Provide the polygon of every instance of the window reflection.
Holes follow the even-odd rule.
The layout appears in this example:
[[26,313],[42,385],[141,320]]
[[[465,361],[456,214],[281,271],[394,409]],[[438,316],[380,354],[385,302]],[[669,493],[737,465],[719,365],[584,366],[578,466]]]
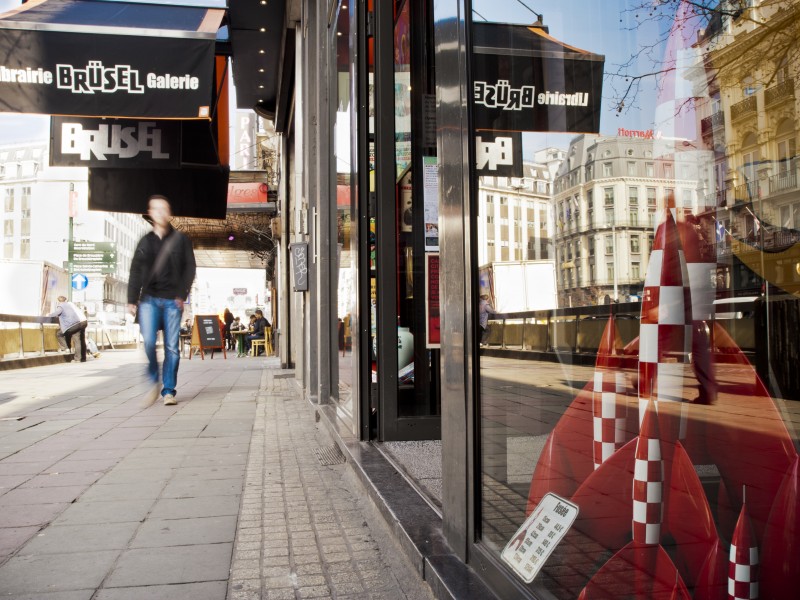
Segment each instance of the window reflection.
[[[797,185],[795,81],[800,67],[797,26],[784,20],[800,13],[800,2],[667,2],[640,14],[641,2],[622,2],[623,12],[610,16],[589,1],[569,0],[548,14],[550,36],[607,57],[600,134],[526,134],[522,170],[531,193],[498,178],[481,177],[476,226],[480,289],[494,308],[480,346],[481,543],[496,554],[514,578],[535,572],[530,590],[546,590],[557,598],[682,598],[739,597],[784,597],[800,583],[800,532],[795,521],[800,505],[798,442],[800,383],[796,358],[800,353],[800,190]],[[576,520],[543,542],[534,535],[553,496],[578,509]],[[630,89],[612,66],[627,58],[630,71],[658,73],[647,88]],[[530,230],[521,197],[547,216]],[[556,160],[538,173],[542,157],[555,154]],[[541,248],[526,255],[516,248]]]

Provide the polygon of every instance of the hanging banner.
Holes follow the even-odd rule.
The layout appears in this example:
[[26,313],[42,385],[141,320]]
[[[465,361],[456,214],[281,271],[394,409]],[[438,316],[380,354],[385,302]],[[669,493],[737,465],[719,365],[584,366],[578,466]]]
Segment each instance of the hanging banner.
[[66,117],[51,117],[50,166],[136,168],[176,168],[180,166],[181,126],[180,121],[143,121],[124,119],[109,119]]
[[474,23],[473,28],[473,116],[475,130],[592,133],[599,133],[604,57],[563,43],[550,36],[546,27],[488,23]]
[[0,17],[0,112],[90,116],[201,119],[211,119],[215,38],[224,11],[199,8],[93,2],[74,0],[67,11],[56,2],[29,3]]
[[440,348],[441,343],[440,322],[439,272],[439,253],[431,253],[425,253],[425,283],[426,301],[425,305],[426,309],[426,348]]

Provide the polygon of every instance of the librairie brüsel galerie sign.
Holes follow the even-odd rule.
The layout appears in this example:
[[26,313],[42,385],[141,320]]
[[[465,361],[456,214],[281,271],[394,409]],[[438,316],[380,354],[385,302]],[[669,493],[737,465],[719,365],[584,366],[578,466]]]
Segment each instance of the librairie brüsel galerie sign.
[[599,132],[604,57],[565,44],[552,37],[542,27],[486,23],[475,23],[474,28],[473,53],[473,108],[474,128],[479,131],[510,132],[550,132],[595,133]]
[[0,40],[0,112],[9,112],[66,115],[158,118],[209,119],[213,83],[214,43],[206,40],[151,37],[142,46],[142,38],[131,36],[92,35],[63,32],[20,30],[3,30]]

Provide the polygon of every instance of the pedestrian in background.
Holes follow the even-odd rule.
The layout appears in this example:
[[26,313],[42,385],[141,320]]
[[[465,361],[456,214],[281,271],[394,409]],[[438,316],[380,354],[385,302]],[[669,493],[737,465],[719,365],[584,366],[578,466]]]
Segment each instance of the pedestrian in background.
[[71,345],[72,337],[77,334],[75,352],[73,362],[86,362],[86,340],[85,333],[88,323],[85,315],[81,309],[71,302],[68,302],[66,297],[62,295],[57,297],[58,303],[56,309],[47,316],[52,317],[58,317],[60,328],[57,334],[59,345],[62,350],[69,350]]
[[[188,237],[171,226],[171,209],[168,199],[161,195],[152,195],[148,203],[148,213],[154,228],[139,241],[131,264],[128,291],[128,306],[131,314],[137,314],[148,362],[147,375],[153,385],[143,401],[143,408],[152,405],[160,395],[166,405],[174,405],[180,356],[179,338],[183,309],[196,273],[196,263],[191,242]],[[156,352],[156,339],[158,330],[163,330],[164,351],[163,384],[159,384],[159,368]]]
[[223,319],[224,323],[223,332],[223,337],[228,348],[230,349],[232,344],[231,329],[231,325],[234,321],[234,317],[228,308],[224,308]]

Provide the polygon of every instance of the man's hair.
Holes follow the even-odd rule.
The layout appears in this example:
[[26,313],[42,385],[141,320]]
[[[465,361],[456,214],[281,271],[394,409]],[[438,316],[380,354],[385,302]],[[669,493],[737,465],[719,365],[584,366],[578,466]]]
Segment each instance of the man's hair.
[[263,316],[263,313],[261,309],[257,309],[256,311],[255,309],[255,313],[259,315]]
[[169,205],[171,206],[170,203],[169,199],[165,196],[160,194],[155,194],[148,197],[148,203],[151,201],[156,200],[160,200],[164,201]]
[[57,298],[57,299],[59,302],[63,302],[67,300],[66,296],[60,295]]

